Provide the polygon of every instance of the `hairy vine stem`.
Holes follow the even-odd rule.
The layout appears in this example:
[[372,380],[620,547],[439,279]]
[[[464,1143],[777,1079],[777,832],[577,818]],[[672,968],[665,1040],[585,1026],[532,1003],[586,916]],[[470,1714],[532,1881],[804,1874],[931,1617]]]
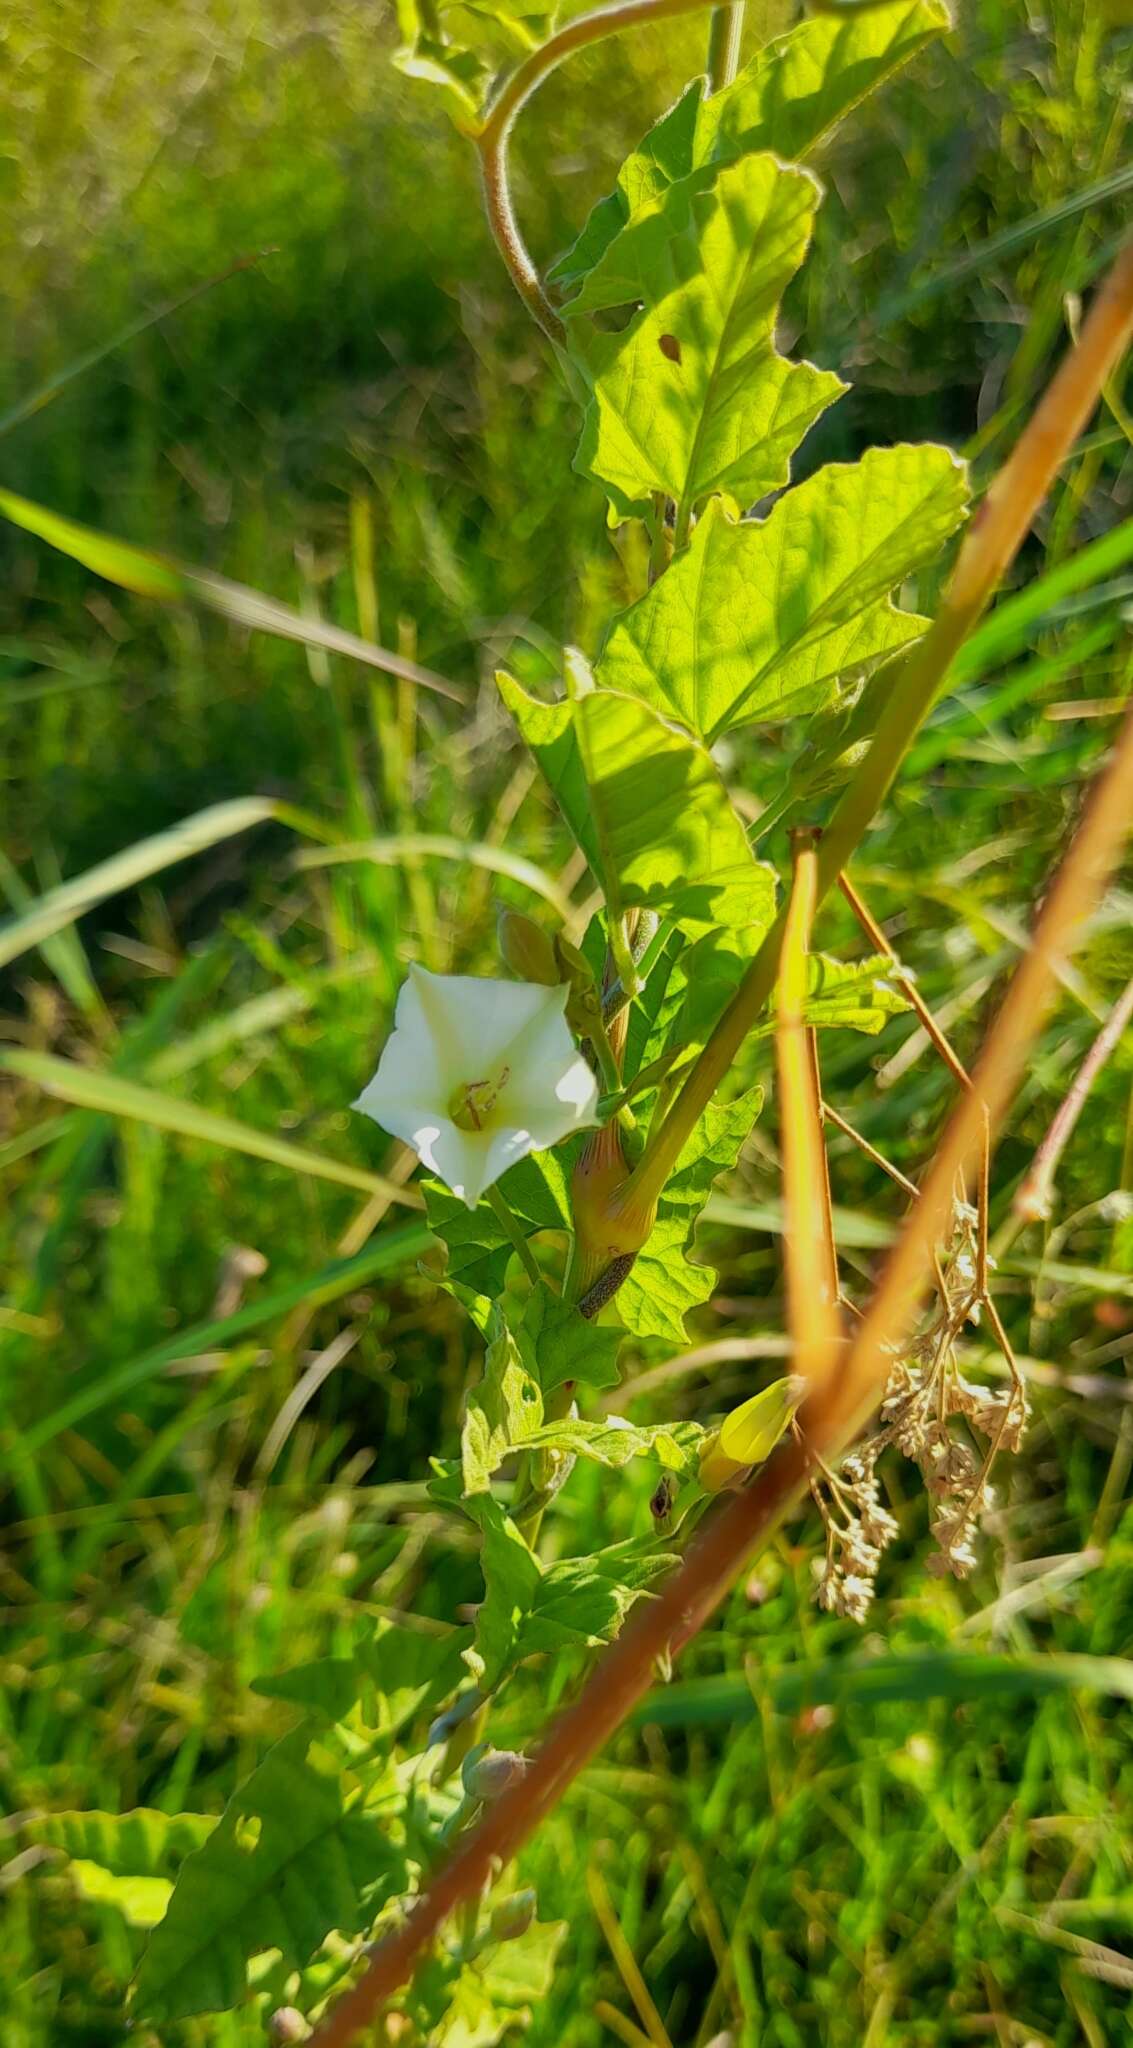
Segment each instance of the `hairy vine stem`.
[[[624,30],[710,6],[713,0],[614,0],[609,4],[568,23],[522,61],[500,89],[474,139],[479,154],[487,218],[501,256],[519,296],[549,339],[562,346],[567,332],[546,291],[516,220],[510,192],[509,144],[517,115],[551,72],[576,51]],[[724,12],[739,12],[738,8],[729,7]]]
[[956,1175],[977,1160],[987,1125],[994,1131],[1000,1123],[1073,941],[1114,868],[1133,816],[1133,711],[1129,712],[1111,760],[1092,791],[1079,826],[973,1073],[973,1083],[953,1112],[919,1196],[839,1372],[824,1377],[804,1405],[799,1436],[785,1441],[755,1479],[707,1518],[683,1561],[602,1655],[575,1703],[558,1717],[522,1779],[503,1792],[424,1891],[401,1926],[376,1946],[366,1972],[315,2031],[311,2048],[347,2048],[409,1974],[416,1959],[452,1911],[481,1890],[517,1850],[649,1689],[658,1658],[675,1656],[713,1613],[756,1544],[766,1539],[806,1486],[816,1458],[836,1458],[882,1393],[898,1345],[931,1281],[935,1245],[952,1200]]

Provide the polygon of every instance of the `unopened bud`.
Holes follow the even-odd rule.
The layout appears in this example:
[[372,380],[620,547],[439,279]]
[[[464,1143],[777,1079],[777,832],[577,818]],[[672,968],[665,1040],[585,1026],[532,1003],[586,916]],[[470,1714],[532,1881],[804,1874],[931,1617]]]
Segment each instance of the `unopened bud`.
[[289,2044],[301,2043],[309,2039],[310,2029],[307,2022],[295,2007],[280,2007],[270,2015],[267,2028],[269,2039],[280,2048],[289,2048]]
[[507,967],[521,980],[544,986],[555,986],[570,978],[560,972],[553,943],[540,926],[527,916],[509,909],[501,912],[498,919],[497,934],[500,953]]
[[528,1888],[516,1893],[496,1906],[491,1915],[488,1932],[493,1940],[501,1941],[520,1938],[534,1922],[537,1904],[535,1890]]
[[717,1492],[733,1484],[749,1468],[746,1464],[738,1462],[720,1448],[720,1433],[716,1432],[704,1440],[700,1453],[698,1475],[701,1486],[708,1492]]
[[486,1747],[480,1747],[470,1752],[462,1767],[462,1780],[465,1791],[472,1798],[490,1801],[498,1797],[522,1779],[528,1768],[527,1758],[516,1752],[496,1750]]
[[558,933],[553,944],[558,970],[557,979],[568,984],[570,991],[565,1014],[569,1025],[580,1036],[588,1036],[601,1019],[601,998],[594,973],[582,952]]

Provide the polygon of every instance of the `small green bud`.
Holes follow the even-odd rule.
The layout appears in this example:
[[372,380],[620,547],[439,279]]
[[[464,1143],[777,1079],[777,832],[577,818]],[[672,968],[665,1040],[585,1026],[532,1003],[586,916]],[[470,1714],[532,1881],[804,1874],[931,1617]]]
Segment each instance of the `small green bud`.
[[513,1895],[496,1906],[490,1917],[489,1932],[491,1938],[498,1941],[517,1939],[529,1930],[535,1919],[537,1902],[534,1890],[529,1888]]
[[558,970],[557,980],[568,984],[570,991],[565,1013],[568,1023],[578,1036],[589,1036],[601,1018],[601,998],[593,971],[581,951],[558,933],[553,944]]
[[540,926],[523,914],[508,909],[501,911],[498,919],[497,934],[500,953],[507,967],[521,980],[544,986],[555,986],[570,978],[560,971],[556,958],[556,947]]

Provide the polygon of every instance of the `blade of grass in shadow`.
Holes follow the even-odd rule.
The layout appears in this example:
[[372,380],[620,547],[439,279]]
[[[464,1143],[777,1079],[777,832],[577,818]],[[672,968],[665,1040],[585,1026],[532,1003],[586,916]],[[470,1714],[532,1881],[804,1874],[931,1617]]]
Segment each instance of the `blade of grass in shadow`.
[[574,914],[569,900],[550,876],[534,863],[501,848],[480,842],[468,842],[446,835],[408,833],[306,850],[296,855],[295,866],[304,870],[354,861],[369,861],[385,865],[409,864],[415,857],[428,856],[466,863],[508,877],[543,897],[555,910],[564,923],[569,923]]
[[152,311],[134,319],[108,339],[75,358],[0,416],[0,435],[4,435],[45,408],[72,382],[151,328],[233,277],[253,268],[266,256],[277,252],[266,249],[242,257],[222,271],[194,285],[184,292],[169,299]]
[[342,655],[397,676],[462,704],[467,693],[436,674],[348,631],[320,621],[252,589],[209,572],[192,568],[75,522],[6,490],[0,490],[0,512],[18,527],[37,536],[107,580],[139,595],[170,603],[196,604],[244,627]]
[[382,1232],[366,1249],[352,1259],[336,1261],[258,1299],[229,1316],[195,1324],[162,1343],[112,1368],[22,1434],[26,1452],[36,1453],[65,1430],[102,1409],[180,1359],[224,1347],[301,1305],[313,1310],[327,1305],[378,1277],[411,1265],[434,1241],[424,1222],[412,1221]]
[[73,1105],[117,1117],[124,1117],[251,1156],[281,1167],[388,1198],[412,1209],[423,1205],[415,1189],[402,1188],[382,1176],[325,1155],[184,1100],[128,1080],[104,1069],[89,1068],[55,1056],[16,1049],[0,1049],[0,1070],[32,1082]]

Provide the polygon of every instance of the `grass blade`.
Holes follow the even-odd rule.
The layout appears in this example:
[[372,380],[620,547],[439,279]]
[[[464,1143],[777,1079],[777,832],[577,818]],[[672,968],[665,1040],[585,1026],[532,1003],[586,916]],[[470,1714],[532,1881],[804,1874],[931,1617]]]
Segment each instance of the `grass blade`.
[[377,1277],[413,1263],[434,1241],[423,1221],[413,1221],[384,1231],[356,1257],[334,1262],[264,1296],[226,1317],[197,1323],[160,1344],[110,1369],[103,1377],[79,1390],[64,1404],[24,1433],[22,1441],[25,1451],[37,1452],[68,1428],[105,1407],[182,1358],[220,1349],[299,1307],[313,1312]]
[[49,1093],[80,1108],[126,1118],[264,1160],[278,1166],[374,1194],[415,1209],[423,1205],[415,1189],[402,1187],[382,1176],[325,1155],[176,1097],[128,1080],[104,1069],[89,1068],[51,1055],[6,1048],[0,1052],[0,1070],[36,1083]]
[[102,577],[136,594],[166,602],[196,604],[244,627],[345,656],[400,677],[463,704],[466,692],[431,672],[345,630],[314,619],[247,586],[184,565],[81,524],[5,490],[0,490],[0,512],[16,525],[42,539]]

